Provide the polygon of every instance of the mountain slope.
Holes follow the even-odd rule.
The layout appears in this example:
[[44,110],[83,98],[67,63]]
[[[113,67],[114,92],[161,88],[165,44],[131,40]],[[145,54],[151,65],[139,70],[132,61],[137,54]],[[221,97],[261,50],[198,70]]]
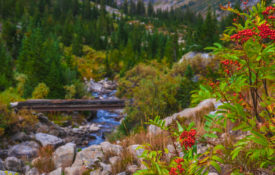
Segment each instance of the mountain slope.
[[[228,3],[228,0],[155,0],[154,3],[155,10],[156,9],[161,9],[165,10],[173,8],[189,8],[194,11],[197,12],[204,14],[210,6],[213,9],[219,10],[219,6],[222,5],[224,5]],[[261,0],[250,0],[248,4],[246,5],[251,6],[252,6],[258,3]],[[229,0],[233,5],[238,2],[240,2],[240,0]]]

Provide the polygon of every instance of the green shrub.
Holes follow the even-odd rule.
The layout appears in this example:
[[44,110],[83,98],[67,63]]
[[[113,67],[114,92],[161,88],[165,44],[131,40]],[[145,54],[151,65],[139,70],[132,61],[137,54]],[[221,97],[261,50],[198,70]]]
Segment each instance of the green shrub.
[[121,125],[119,129],[123,134],[129,134],[130,131],[136,130],[146,122],[150,119],[155,116],[165,117],[171,114],[180,110],[180,104],[177,97],[183,78],[178,76],[172,76],[164,71],[161,71],[157,68],[151,65],[139,64],[127,73],[119,82],[118,95],[121,97],[125,97],[133,99],[133,103],[126,106],[125,111],[127,114],[127,116]]
[[32,94],[32,98],[37,99],[42,99],[46,98],[49,93],[50,90],[45,83],[39,83],[35,88]]

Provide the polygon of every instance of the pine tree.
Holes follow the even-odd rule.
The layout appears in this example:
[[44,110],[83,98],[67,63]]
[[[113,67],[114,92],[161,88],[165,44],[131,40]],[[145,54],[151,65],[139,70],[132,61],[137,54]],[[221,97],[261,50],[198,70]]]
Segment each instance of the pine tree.
[[152,0],[150,0],[148,6],[147,14],[150,18],[151,17],[154,15],[154,9],[153,5]]
[[123,13],[127,15],[128,13],[128,0],[125,0],[123,4],[122,10],[123,8]]
[[72,53],[78,56],[82,56],[82,47],[83,49],[82,44],[82,37],[80,35],[76,34],[75,34],[72,44]]
[[0,40],[0,74],[0,91],[2,91],[6,89],[7,88],[12,85],[13,78],[12,61],[11,57],[8,52],[3,42]]
[[138,0],[137,7],[136,11],[137,15],[144,16],[145,14],[145,6],[143,1],[142,0]]
[[82,5],[82,14],[83,18],[87,19],[91,19],[91,5],[90,0],[83,0]]
[[130,0],[130,15],[136,15],[136,10],[137,8],[135,2],[132,0]]
[[43,57],[46,61],[47,73],[45,76],[41,71],[42,78],[39,82],[45,82],[46,84],[50,89],[49,98],[64,98],[65,94],[64,89],[65,82],[64,73],[64,68],[61,63],[62,54],[60,49],[59,46],[59,42],[57,41],[55,36],[50,36],[50,38],[46,40],[43,44]]

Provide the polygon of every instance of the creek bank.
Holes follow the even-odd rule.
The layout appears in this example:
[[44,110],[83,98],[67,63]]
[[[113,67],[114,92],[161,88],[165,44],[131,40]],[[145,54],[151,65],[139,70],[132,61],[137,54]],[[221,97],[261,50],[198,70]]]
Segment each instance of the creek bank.
[[[62,123],[62,127],[50,121],[46,115],[42,113],[34,113],[38,120],[38,122],[32,127],[27,128],[24,132],[20,131],[15,132],[8,138],[0,138],[0,164],[0,173],[5,170],[17,172],[23,174],[37,174],[37,169],[34,168],[30,169],[27,165],[38,157],[39,148],[51,145],[56,150],[53,154],[53,161],[55,165],[55,168],[63,168],[71,166],[76,158],[76,153],[78,149],[84,148],[90,145],[99,144],[105,141],[104,134],[107,132],[111,132],[116,126],[120,124],[120,120],[124,117],[122,113],[124,110],[117,110],[109,111],[101,110],[90,113],[92,114],[85,119],[82,118],[80,124],[66,121],[67,122]],[[88,92],[92,94],[97,99],[116,99],[115,94],[117,86],[115,82],[105,79],[98,82],[91,80],[86,83]],[[80,116],[76,111],[72,115],[72,119],[75,121],[79,120]],[[74,168],[69,171],[78,172],[78,168]],[[59,170],[57,169],[56,171],[49,174],[58,174]],[[65,113],[61,115],[69,115]]]
[[[70,143],[62,142],[62,145],[57,145],[53,155],[53,160],[54,168],[52,172],[48,173],[48,175],[62,175],[63,172],[67,175],[81,175],[85,172],[89,172],[90,175],[111,175],[112,174],[113,167],[117,167],[125,155],[125,152],[129,153],[134,161],[126,166],[121,172],[117,172],[116,175],[131,175],[136,171],[145,168],[140,157],[144,150],[142,149],[136,149],[141,145],[137,144],[134,144],[126,146],[118,142],[114,144],[105,141],[99,144],[89,146],[81,150],[76,150],[76,143]],[[190,120],[200,116],[198,114],[202,115],[212,113],[216,111],[219,104],[213,99],[202,102],[196,108],[190,108],[166,118],[168,124],[180,118],[185,117]],[[38,170],[35,168],[30,169],[28,165],[26,165],[26,160],[20,160],[18,154],[13,157],[7,157],[4,161],[0,160],[0,168],[28,175],[39,175]],[[174,145],[179,145],[175,148],[172,143],[167,145],[168,153],[164,154],[168,161],[169,160],[176,155],[176,152],[183,154],[179,148],[180,144],[175,141]],[[160,131],[158,129],[151,126],[148,130],[146,137],[155,137]],[[211,145],[203,144],[198,144],[198,152],[203,153]],[[45,142],[48,144],[56,143],[56,138],[57,136],[48,136],[44,138],[55,138],[51,141]],[[224,174],[219,174],[213,169],[208,175],[222,175]],[[31,161],[33,163],[42,158],[38,157]],[[18,134],[25,138],[37,138],[35,137],[25,137],[24,134]],[[41,146],[42,144],[38,140],[34,140]],[[23,142],[22,146],[29,145]],[[226,170],[226,165],[221,167]],[[34,152],[30,151],[30,156]],[[35,153],[36,147],[33,147]]]

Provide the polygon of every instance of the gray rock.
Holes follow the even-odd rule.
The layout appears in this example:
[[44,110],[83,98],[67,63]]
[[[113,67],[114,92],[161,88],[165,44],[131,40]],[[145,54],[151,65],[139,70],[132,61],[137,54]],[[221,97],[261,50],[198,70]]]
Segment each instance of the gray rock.
[[8,150],[7,149],[4,149],[0,150],[0,158],[4,159],[4,158],[8,157]]
[[91,172],[90,171],[90,175],[110,175],[112,174],[108,171],[106,171],[99,169],[97,169],[95,170]]
[[140,155],[141,157],[142,153],[143,155],[144,149],[141,148],[142,149],[139,149],[137,148],[141,146],[139,145],[130,145],[128,148],[128,149],[133,156],[138,159]]
[[35,168],[34,168],[30,169],[30,170],[26,172],[26,175],[40,175],[39,171]]
[[63,167],[61,168],[69,167],[71,166],[75,157],[76,151],[76,145],[73,143],[68,143],[65,145],[60,147],[54,152],[53,156],[53,160],[56,168]]
[[22,132],[18,132],[20,133],[17,133],[13,136],[12,136],[11,140],[17,142],[21,142],[26,141],[31,139],[30,136],[29,137],[26,133]]
[[5,170],[4,163],[2,159],[0,159],[0,170]]
[[62,168],[61,167],[47,174],[48,175],[62,175],[63,171],[62,173]]
[[43,113],[38,113],[37,116],[40,122],[43,123],[50,125],[51,123],[52,122],[48,119],[47,115],[46,117]]
[[104,153],[108,153],[109,152],[113,154],[114,155],[120,155],[123,149],[122,146],[109,143],[110,142],[104,142],[100,144]]
[[18,172],[8,171],[1,171],[0,169],[0,175],[19,175],[19,173]]
[[215,172],[212,172],[208,173],[208,175],[217,175],[219,174]]
[[126,172],[122,172],[117,174],[115,175],[126,175]]
[[91,170],[90,175],[102,175],[102,173],[101,169],[97,169],[92,171]]
[[67,175],[81,175],[87,170],[82,166],[77,166],[73,167],[69,167],[65,168],[64,174]]
[[95,160],[101,160],[104,156],[101,149],[101,146],[97,145],[93,145],[89,147],[88,147],[77,153],[75,160],[72,166],[73,167],[86,166],[90,166],[88,167],[95,165],[98,161]]
[[112,169],[110,164],[107,164],[100,162],[100,166],[102,167],[102,170],[107,172],[111,173]]
[[89,126],[89,131],[91,132],[95,132],[100,130],[100,127],[98,125],[94,124],[93,124]]
[[48,119],[49,118],[42,113],[40,113],[36,116],[38,116],[39,121],[36,125],[37,132],[48,133],[52,135],[58,136],[61,137],[66,136],[66,134],[65,130]]
[[6,170],[18,172],[23,172],[23,169],[24,165],[22,161],[23,160],[18,159],[15,157],[9,157],[7,158],[6,158],[5,162],[4,162]]
[[28,141],[14,146],[9,149],[8,154],[9,157],[26,158],[28,160],[29,160],[37,156],[37,153],[40,147],[41,146],[37,143],[33,141]]
[[109,157],[109,161],[111,165],[115,165],[116,163],[120,161],[121,158],[117,156],[115,156],[110,158]]
[[63,140],[55,136],[43,133],[38,133],[36,134],[35,135],[35,139],[40,142],[43,146],[51,145],[56,148],[64,143]]
[[31,168],[29,165],[25,165],[27,166],[24,166],[23,171],[24,173],[28,172]]
[[138,170],[138,166],[136,165],[129,165],[128,167],[127,165],[126,171],[131,174],[132,174]]

